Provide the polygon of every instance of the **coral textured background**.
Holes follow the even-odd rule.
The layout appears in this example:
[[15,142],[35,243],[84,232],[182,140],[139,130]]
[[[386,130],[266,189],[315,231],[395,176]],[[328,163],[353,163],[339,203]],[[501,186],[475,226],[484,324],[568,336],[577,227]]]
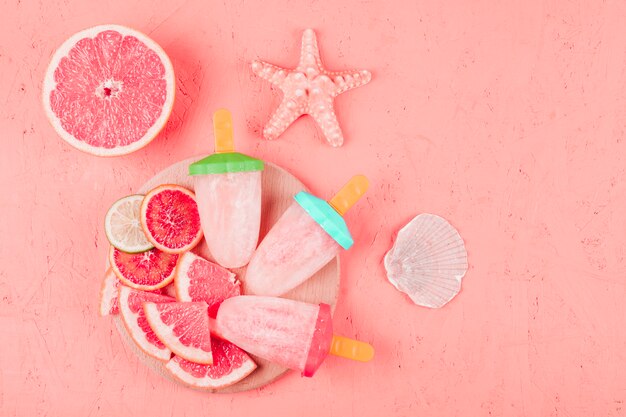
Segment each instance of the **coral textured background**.
[[[623,2],[369,1],[204,1],[9,1],[3,1],[0,19],[0,183],[3,194],[0,200],[0,415],[5,416],[251,416],[319,416],[626,416],[626,245],[626,71],[626,7]],[[261,390],[234,395],[208,395],[182,388],[151,373],[122,343],[110,319],[98,317],[96,306],[107,246],[101,223],[108,206],[175,161],[210,150],[211,112],[222,105],[233,110],[240,149],[285,167],[321,195],[331,195],[355,172],[365,173],[373,183],[366,199],[346,216],[358,243],[343,256],[341,294],[334,321],[337,332],[372,342],[378,351],[374,362],[364,365],[329,358],[312,380],[292,374]],[[174,111],[165,131],[147,148],[125,157],[103,160],[74,150],[57,137],[44,116],[40,102],[41,80],[53,50],[75,31],[110,21],[145,31],[165,48],[174,63],[178,85]],[[287,67],[297,64],[302,29],[316,28],[324,61],[329,69],[364,68],[373,71],[373,82],[339,97],[336,104],[347,142],[340,150],[327,147],[310,119],[301,119],[274,143],[261,140],[258,132],[279,100],[279,94],[251,74],[249,62],[258,57]],[[421,211],[436,213],[449,219],[465,237],[471,264],[460,295],[443,309],[433,311],[415,306],[386,281],[381,261],[399,227]]]

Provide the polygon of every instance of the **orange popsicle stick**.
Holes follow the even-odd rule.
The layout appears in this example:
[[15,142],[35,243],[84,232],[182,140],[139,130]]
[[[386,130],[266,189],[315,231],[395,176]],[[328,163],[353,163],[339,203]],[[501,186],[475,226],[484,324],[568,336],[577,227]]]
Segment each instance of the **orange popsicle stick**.
[[331,340],[330,354],[352,360],[364,362],[367,362],[373,359],[374,355],[374,349],[370,344],[341,336],[333,335],[332,342]]
[[235,151],[234,144],[234,140],[232,118],[230,111],[226,109],[218,109],[213,115],[213,120],[215,143],[215,153],[230,153]]
[[363,175],[356,175],[349,180],[336,194],[328,203],[342,216],[365,194],[369,186],[369,180]]

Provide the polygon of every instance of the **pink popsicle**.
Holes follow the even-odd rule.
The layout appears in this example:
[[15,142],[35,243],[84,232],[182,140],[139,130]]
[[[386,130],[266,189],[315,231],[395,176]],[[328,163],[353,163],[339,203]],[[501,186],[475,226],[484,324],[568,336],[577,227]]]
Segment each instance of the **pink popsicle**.
[[306,192],[296,193],[295,200],[265,237],[253,255],[247,270],[245,280],[247,292],[258,295],[280,296],[305,281],[341,252],[342,248],[347,249],[352,246],[353,241],[342,215],[364,194],[368,187],[368,179],[361,175],[356,175],[337,194],[334,198],[327,202]]
[[259,296],[236,296],[223,301],[218,311],[213,330],[219,336],[233,343],[248,352],[290,369],[299,370],[303,376],[312,377],[329,353],[359,361],[370,361],[373,356],[373,349],[369,344],[333,335],[331,311],[328,304],[311,304],[282,298]]
[[341,247],[295,200],[284,213],[265,238],[254,254],[246,272],[245,282],[247,291],[252,294],[278,296],[283,294],[300,284],[325,265],[341,251]]
[[263,161],[251,157],[234,151],[234,144],[231,115],[228,110],[222,109],[215,112],[214,119],[215,153],[190,165],[189,172],[195,179],[195,189],[202,228],[209,249],[215,260],[221,265],[228,268],[242,267],[248,263],[256,247],[258,241],[261,215],[261,197]]
[[212,255],[219,264],[228,268],[234,268],[246,265],[250,259],[257,245],[259,233],[261,214],[261,171],[231,172],[226,173],[196,176],[195,181],[195,190],[201,222],[207,244]]

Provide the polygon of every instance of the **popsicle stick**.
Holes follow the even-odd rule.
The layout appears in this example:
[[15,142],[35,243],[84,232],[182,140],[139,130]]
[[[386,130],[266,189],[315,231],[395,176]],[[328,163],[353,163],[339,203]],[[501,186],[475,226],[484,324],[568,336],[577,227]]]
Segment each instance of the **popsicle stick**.
[[352,360],[364,362],[370,361],[374,356],[374,348],[368,343],[351,339],[342,336],[334,335],[331,342],[330,354]]
[[336,194],[328,203],[342,216],[365,194],[369,186],[369,180],[363,175],[356,175],[349,180]]
[[226,109],[218,109],[213,115],[213,121],[215,141],[215,153],[227,153],[234,152],[234,140],[232,118],[230,111]]

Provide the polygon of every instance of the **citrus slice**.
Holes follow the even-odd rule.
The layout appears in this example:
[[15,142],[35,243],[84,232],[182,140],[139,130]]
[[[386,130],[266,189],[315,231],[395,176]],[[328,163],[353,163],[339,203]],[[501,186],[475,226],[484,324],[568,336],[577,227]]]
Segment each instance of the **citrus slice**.
[[144,195],[130,195],[115,202],[108,211],[105,217],[105,233],[111,245],[124,252],[133,253],[143,252],[155,247],[146,237],[140,221],[140,210]]
[[118,299],[120,282],[110,267],[105,274],[104,280],[103,280],[100,293],[100,315],[103,316],[118,314],[119,310],[118,303]]
[[180,253],[190,250],[200,242],[202,234],[198,209],[194,193],[187,189],[178,185],[165,184],[155,188],[146,195],[141,206],[140,218],[146,236],[156,248],[169,253]]
[[[161,293],[168,296],[172,297],[177,298],[177,296],[175,286],[173,280],[171,283],[164,287],[160,289]],[[180,263],[180,257],[179,259],[178,263],[179,261]],[[182,300],[177,300],[180,301]]]
[[139,290],[154,290],[167,286],[174,278],[175,270],[179,255],[166,253],[154,248],[145,252],[134,254],[129,254],[121,251],[112,246],[109,253],[109,261],[114,272],[119,279],[126,285]]
[[166,123],[174,104],[175,86],[174,71],[171,62],[161,47],[147,36],[135,30],[117,25],[103,25],[90,28],[77,33],[64,42],[53,55],[45,76],[43,86],[43,103],[47,116],[55,130],[66,142],[80,150],[99,156],[113,156],[126,154],[141,148],[153,140]]
[[174,285],[176,289],[176,296],[179,301],[203,301],[207,303],[209,307],[209,316],[214,317],[221,302],[227,298],[241,294],[241,286],[234,273],[191,252],[187,252],[182,254],[178,263],[174,281]]
[[213,360],[213,365],[204,365],[195,363],[187,360],[179,356],[174,356],[164,367],[175,377],[182,382],[194,388],[213,389],[223,388],[236,383],[240,381],[256,369],[257,365],[243,350],[231,343],[214,337],[211,342],[212,346]]
[[193,362],[203,364],[212,364],[211,342],[207,304],[203,302],[191,302],[158,304],[148,301],[144,306],[144,311],[149,324],[156,335],[163,343],[169,349],[178,356]]
[[171,356],[171,351],[161,341],[152,330],[146,318],[143,307],[143,302],[167,303],[176,302],[174,298],[158,294],[135,290],[125,286],[121,286],[119,294],[119,309],[122,320],[129,334],[136,344],[147,354],[157,359],[165,361],[169,360]]

